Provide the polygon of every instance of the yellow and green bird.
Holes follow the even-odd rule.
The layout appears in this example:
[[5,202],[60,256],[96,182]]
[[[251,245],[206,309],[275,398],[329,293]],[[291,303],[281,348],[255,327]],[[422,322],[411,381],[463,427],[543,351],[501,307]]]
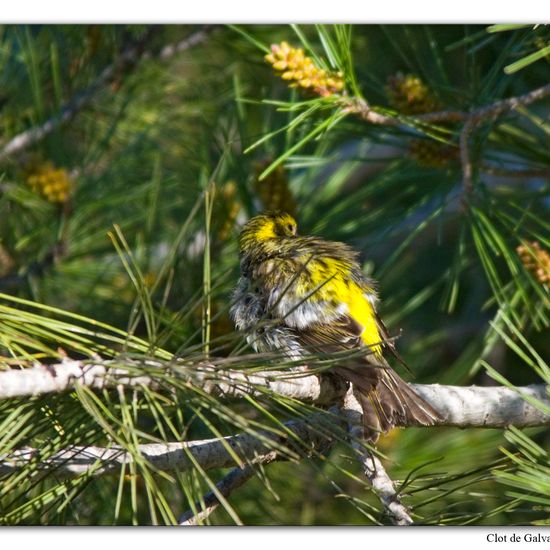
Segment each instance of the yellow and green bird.
[[354,393],[362,407],[365,437],[372,441],[394,426],[406,425],[413,420],[420,425],[433,425],[441,416],[392,370],[382,353],[387,350],[399,357],[376,310],[377,298],[374,282],[363,275],[358,260],[358,253],[343,243],[331,242],[312,236],[297,236],[297,222],[288,214],[280,212],[269,212],[254,217],[247,222],[239,237],[241,275],[230,312],[237,328],[246,332],[247,341],[258,352],[278,351],[293,359],[300,359],[312,353],[331,354],[342,351],[364,349],[365,353],[353,354],[340,365],[332,367],[331,371],[352,384]]

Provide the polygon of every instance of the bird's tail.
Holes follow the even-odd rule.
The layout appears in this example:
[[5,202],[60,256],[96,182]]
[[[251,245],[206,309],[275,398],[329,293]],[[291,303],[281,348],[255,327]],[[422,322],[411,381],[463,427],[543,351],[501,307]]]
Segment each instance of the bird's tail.
[[425,426],[431,426],[441,419],[441,415],[428,403],[422,398],[386,364],[386,366],[356,366],[336,367],[335,371],[346,380],[352,383],[354,394],[363,411],[364,438],[375,443],[380,434],[386,432],[394,427],[415,424]]

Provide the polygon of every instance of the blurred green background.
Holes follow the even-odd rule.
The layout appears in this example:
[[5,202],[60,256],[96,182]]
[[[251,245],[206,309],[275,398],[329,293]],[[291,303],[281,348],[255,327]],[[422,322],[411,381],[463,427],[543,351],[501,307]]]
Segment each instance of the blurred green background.
[[[480,25],[216,26],[4,25],[0,32],[0,292],[108,323],[176,356],[228,355],[234,332],[227,313],[231,290],[239,277],[236,237],[244,220],[265,209],[282,208],[296,216],[300,232],[346,242],[362,251],[365,272],[378,280],[382,315],[418,383],[497,385],[486,364],[515,386],[542,382],[547,375],[549,302],[548,295],[549,248],[550,102],[542,100],[481,124],[470,139],[474,176],[473,193],[464,190],[459,147],[460,123],[372,125],[352,115],[333,120],[337,102],[289,87],[263,58],[271,45],[285,41],[304,50],[319,65],[344,76],[347,98],[359,93],[382,113],[403,118],[438,110],[468,111],[549,84],[548,27],[488,28]],[[550,520],[549,430],[530,429],[524,442],[514,431],[438,429],[395,430],[379,442],[392,478],[399,482],[411,475],[405,498],[422,523],[509,525]],[[28,471],[30,484],[18,486],[14,475],[0,479],[1,521],[11,524],[88,524],[171,523],[170,515],[150,511],[157,506],[183,513],[190,497],[205,487],[202,479],[158,479],[153,498],[147,476],[110,475],[72,485]],[[323,525],[387,523],[348,449],[342,443],[326,457],[272,465],[229,499],[242,522],[249,525]],[[68,444],[103,442],[102,426],[74,394],[6,401],[0,407],[0,423],[4,431],[0,455],[20,446],[52,442],[51,452]],[[2,316],[2,368],[14,368],[9,357],[54,361],[60,350],[77,358],[90,354],[36,331],[31,338],[48,343],[48,351],[27,345],[26,327]],[[208,424],[177,417],[183,404],[177,398],[161,409],[190,438],[213,437]],[[175,440],[175,433],[162,434],[146,405],[133,410],[135,425],[163,440]],[[235,522],[222,508],[209,518],[215,525]],[[503,332],[527,353],[529,361],[506,344]],[[121,405],[104,392],[106,408],[122,413]],[[243,403],[233,404],[240,415],[255,414]],[[9,434],[28,425],[25,437],[16,441]],[[58,314],[41,310],[46,320]],[[533,252],[517,253],[522,244]]]

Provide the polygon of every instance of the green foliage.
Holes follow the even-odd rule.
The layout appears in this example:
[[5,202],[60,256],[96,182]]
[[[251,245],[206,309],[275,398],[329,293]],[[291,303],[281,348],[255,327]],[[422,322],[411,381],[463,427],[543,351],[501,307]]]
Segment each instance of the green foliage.
[[[39,450],[27,466],[0,476],[0,521],[5,524],[172,524],[227,472],[222,471],[159,472],[142,457],[140,444],[213,438],[243,432],[262,438],[269,432],[287,441],[277,449],[288,459],[259,469],[252,481],[225,500],[207,523],[306,524],[389,523],[337,428],[334,448],[307,453],[293,442],[285,422],[320,410],[268,392],[255,399],[226,400],[192,387],[193,378],[205,358],[236,369],[265,370],[266,358],[246,356],[250,350],[228,321],[228,306],[239,268],[235,238],[243,221],[264,208],[257,185],[281,168],[298,210],[299,231],[349,243],[364,253],[364,271],[379,280],[383,315],[418,383],[519,385],[550,382],[548,363],[549,289],[523,264],[515,249],[524,242],[536,241],[549,251],[549,197],[548,102],[537,102],[483,122],[472,133],[470,148],[474,170],[473,192],[463,189],[459,144],[460,121],[429,122],[397,111],[387,94],[387,79],[399,72],[418,76],[445,110],[469,111],[547,84],[547,27],[398,25],[232,26],[212,30],[204,41],[168,58],[159,54],[163,46],[199,32],[199,27],[55,26],[4,26],[0,31],[1,149],[14,137],[57,116],[65,106],[92,89],[91,100],[72,117],[28,147],[0,159],[0,369],[57,363],[67,356],[92,362],[100,356],[152,377],[158,385],[97,390],[81,387],[68,393],[0,401],[0,457],[28,446]],[[548,431],[411,429],[392,432],[379,443],[390,472],[420,524],[504,524],[548,521]],[[347,95],[315,97],[290,88],[262,61],[270,46],[284,40],[305,50],[320,68],[343,72]],[[59,451],[81,445],[122,446],[135,460],[115,473],[93,476],[93,471],[66,479],[38,467]],[[25,170],[38,158],[70,172],[75,186],[67,203],[53,204],[29,187]],[[414,141],[447,146],[455,154],[438,164],[427,164],[411,152]],[[365,100],[374,112],[396,121],[391,125],[370,124],[350,109],[347,99]],[[143,39],[147,55],[134,66],[116,65],[123,52]],[[97,77],[114,62],[113,78],[96,90]],[[294,366],[278,357],[277,370]]]

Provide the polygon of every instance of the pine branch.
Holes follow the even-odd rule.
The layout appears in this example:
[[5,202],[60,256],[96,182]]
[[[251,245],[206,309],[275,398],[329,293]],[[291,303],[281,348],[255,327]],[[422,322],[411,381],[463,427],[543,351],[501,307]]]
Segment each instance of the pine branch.
[[[115,62],[107,66],[90,86],[74,95],[57,113],[42,124],[29,129],[15,136],[0,149],[0,162],[3,162],[13,155],[19,153],[45,138],[59,127],[72,119],[97,96],[100,91],[110,84],[127,76],[139,63],[143,59],[149,59],[157,54],[151,51],[146,51],[145,47],[150,41],[156,27],[149,27],[142,37],[125,48]],[[202,43],[216,26],[206,24],[202,29],[176,44],[170,44],[161,49],[157,56],[162,60],[166,60],[176,54]]]
[[355,451],[365,474],[374,492],[379,498],[391,521],[395,525],[412,525],[413,521],[407,508],[401,503],[393,482],[387,473],[380,460],[368,449],[362,444],[363,432],[363,426],[361,414],[357,410],[359,406],[351,390],[346,396],[344,403],[343,410],[346,414],[352,447]]
[[333,403],[346,392],[338,380],[327,376],[320,378],[311,374],[307,375],[302,372],[282,371],[271,371],[248,373],[244,370],[220,368],[227,361],[223,359],[217,364],[213,362],[203,362],[190,365],[172,365],[153,360],[141,361],[125,359],[126,368],[121,366],[121,360],[94,362],[65,359],[61,362],[54,364],[40,364],[27,368],[0,371],[0,400],[65,392],[73,390],[78,385],[96,389],[100,389],[122,385],[128,387],[159,387],[161,380],[155,379],[154,370],[166,372],[170,368],[170,375],[175,379],[182,379],[196,387],[200,387],[210,394],[222,397],[240,397],[244,395],[261,396],[267,390],[287,397],[311,401],[317,404],[326,404]]
[[204,42],[214,30],[221,25],[207,24],[202,26],[201,30],[197,31],[188,37],[174,44],[168,44],[163,47],[158,54],[151,52],[146,52],[143,57],[146,59],[153,57],[158,57],[160,60],[165,61],[178,54]]
[[[304,453],[314,449],[326,449],[331,442],[327,435],[334,432],[335,417],[331,417],[331,426],[326,427],[326,415],[318,414],[299,421],[295,420],[285,423],[286,433],[276,435],[267,431],[240,434],[219,439],[217,438],[185,442],[169,442],[161,444],[139,444],[139,455],[158,471],[191,471],[196,463],[205,470],[235,467],[235,454],[241,462],[236,466],[242,468],[253,463],[258,464],[273,461],[274,448],[277,453],[277,459],[298,460]],[[94,446],[75,446],[58,452],[47,458],[40,458],[40,449],[25,447],[0,458],[0,475],[10,474],[31,463],[35,463],[37,468],[42,471],[55,471],[56,475],[68,477],[84,474],[96,476],[118,471],[122,465],[133,462],[133,456],[118,445],[106,448]],[[228,452],[228,447],[232,448],[232,453]]]
[[398,126],[421,122],[425,123],[448,122],[452,122],[463,121],[468,117],[467,113],[460,111],[440,111],[416,115],[413,117],[398,117],[381,114],[370,106],[367,101],[361,98],[344,98],[341,103],[345,111],[355,115],[362,120],[369,123],[377,125]]
[[361,456],[361,461],[365,475],[366,475],[374,491],[379,498],[385,509],[392,523],[399,526],[412,525],[414,522],[407,507],[401,503],[399,496],[395,488],[394,483],[389,476],[380,460],[373,454],[369,452],[363,452]]
[[473,169],[470,156],[469,147],[469,141],[472,133],[479,125],[488,120],[497,118],[498,116],[522,106],[526,106],[550,95],[550,84],[536,89],[528,93],[496,102],[490,105],[472,111],[468,116],[461,131],[459,140],[460,154],[463,176],[463,185],[465,193],[470,194],[473,190]]
[[[157,470],[190,470],[194,460],[205,470],[235,466],[235,459],[227,449],[227,444],[236,452],[242,461],[241,466],[251,462],[264,462],[277,448],[279,456],[299,458],[300,454],[288,450],[288,445],[299,441],[304,447],[315,449],[325,448],[334,442],[332,435],[340,420],[344,424],[351,409],[360,412],[359,404],[348,402],[346,410],[339,414],[331,414],[327,429],[327,414],[321,414],[285,424],[288,434],[274,436],[272,432],[246,433],[217,439],[159,444],[145,444],[139,446],[140,454]],[[436,425],[466,428],[505,428],[511,425],[521,428],[546,425],[550,425],[550,417],[527,401],[532,399],[550,408],[550,398],[546,385],[535,385],[513,389],[502,387],[466,387],[412,384],[416,392],[440,412],[443,419]],[[86,472],[96,475],[117,470],[122,464],[132,462],[132,456],[120,447],[114,446],[108,448],[80,446],[58,452],[52,456],[38,461],[37,468],[49,470],[54,470],[61,475],[77,475]],[[0,475],[13,472],[41,456],[39,449],[25,448],[0,458]],[[320,384],[315,387],[315,375],[293,380],[300,383],[307,380],[304,386],[312,390],[311,397],[318,396]],[[211,379],[204,388],[214,389]],[[194,457],[192,462],[189,457],[190,453]],[[251,386],[249,394],[255,392]],[[238,391],[231,396],[239,396]]]
[[[330,375],[319,376],[302,371],[259,371],[248,374],[245,370],[224,368],[225,359],[216,362],[202,362],[191,365],[166,364],[156,360],[141,361],[125,359],[126,367],[122,367],[120,359],[116,361],[91,362],[66,359],[60,363],[0,371],[0,400],[33,396],[70,391],[78,385],[98,389],[123,385],[127,387],[161,387],[163,378],[155,377],[155,371],[166,373],[168,368],[172,380],[183,380],[186,384],[222,398],[236,398],[246,396],[260,397],[269,392],[319,405],[332,404],[346,394],[338,378]],[[533,385],[519,388],[515,391],[505,387],[469,387],[415,384],[411,384],[415,391],[444,415],[442,425],[461,427],[482,427],[503,428],[511,424],[521,427],[544,425],[550,424],[550,417],[526,402],[523,398],[536,399],[550,408],[550,399],[545,384]]]
[[476,109],[470,112],[456,111],[440,111],[416,115],[412,117],[395,117],[382,114],[373,109],[363,98],[343,98],[341,102],[344,110],[359,117],[363,121],[376,125],[397,126],[415,125],[419,123],[458,122],[464,122],[459,137],[460,156],[463,175],[463,186],[466,194],[470,194],[473,189],[473,168],[469,148],[469,142],[472,134],[476,128],[484,122],[496,118],[505,113],[530,104],[550,96],[550,83],[522,95],[504,99]]

